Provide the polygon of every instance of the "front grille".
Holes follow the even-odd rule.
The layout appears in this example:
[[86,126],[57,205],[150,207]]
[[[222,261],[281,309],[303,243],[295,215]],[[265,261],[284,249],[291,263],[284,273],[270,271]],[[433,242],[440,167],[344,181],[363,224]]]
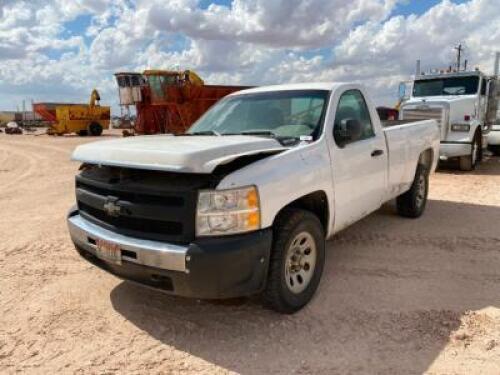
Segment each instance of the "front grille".
[[442,108],[428,108],[424,109],[403,109],[403,120],[413,120],[417,121],[422,120],[433,119],[437,121],[440,127],[442,123]]
[[433,119],[437,121],[440,132],[440,136],[441,140],[445,138],[447,131],[447,127],[443,125],[443,108],[437,107],[439,108],[426,108],[418,109],[420,108],[406,109],[402,109],[402,119],[407,120],[412,120],[417,121],[424,120]]
[[79,202],[79,210],[86,215],[96,219],[101,222],[119,228],[127,229],[140,232],[147,236],[148,234],[177,235],[181,234],[183,229],[183,225],[181,222],[145,219],[138,220],[137,218],[122,216],[116,217],[110,216],[103,211],[81,202]]
[[[76,178],[76,195],[79,212],[84,218],[112,231],[137,238],[156,240],[183,244],[191,242],[194,238],[195,214],[198,189],[211,187],[211,177],[207,175],[183,174],[109,167],[87,166]],[[111,202],[116,212],[111,212],[104,207]]]

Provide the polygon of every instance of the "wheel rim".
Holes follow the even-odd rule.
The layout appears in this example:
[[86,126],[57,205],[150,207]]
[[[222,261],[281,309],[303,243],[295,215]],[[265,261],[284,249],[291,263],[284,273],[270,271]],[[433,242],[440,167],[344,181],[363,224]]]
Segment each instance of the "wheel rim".
[[426,182],[425,177],[422,173],[419,177],[416,198],[416,203],[417,207],[421,207],[424,201],[425,201],[426,189]]
[[288,288],[292,293],[297,294],[303,292],[310,283],[315,269],[317,254],[317,248],[313,236],[307,232],[299,232],[292,240],[287,251],[285,266],[285,274],[286,284]]

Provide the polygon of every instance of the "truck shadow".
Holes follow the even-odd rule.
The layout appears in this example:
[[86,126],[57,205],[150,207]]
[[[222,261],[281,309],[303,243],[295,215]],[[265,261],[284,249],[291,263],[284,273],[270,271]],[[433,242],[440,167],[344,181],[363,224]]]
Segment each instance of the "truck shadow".
[[499,308],[500,274],[500,235],[491,222],[500,223],[500,207],[484,206],[435,200],[429,202],[425,215],[419,220],[406,220],[395,215],[393,204],[389,204],[341,233],[328,243],[329,251],[321,285],[312,302],[298,314],[287,316],[277,314],[262,308],[257,297],[219,302],[201,301],[173,297],[126,282],[120,283],[110,294],[113,308],[130,322],[160,342],[231,371],[247,374],[284,373],[296,372],[320,374],[349,373],[420,374],[426,371],[438,357],[460,354],[466,344],[463,340],[474,336],[474,332],[468,332],[469,336],[457,334],[464,329],[464,322],[475,318],[470,312],[493,306]]

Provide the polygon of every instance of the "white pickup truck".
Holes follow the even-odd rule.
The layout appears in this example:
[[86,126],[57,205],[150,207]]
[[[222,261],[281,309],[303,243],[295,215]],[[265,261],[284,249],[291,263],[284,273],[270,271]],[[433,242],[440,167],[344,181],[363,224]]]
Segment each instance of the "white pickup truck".
[[218,102],[183,135],[140,136],[81,145],[73,152],[73,159],[83,163],[76,178],[76,205],[68,214],[69,232],[78,252],[94,264],[118,276],[177,295],[210,299],[262,294],[264,303],[285,314],[297,311],[311,299],[319,283],[325,260],[325,240],[396,197],[399,215],[415,218],[421,215],[426,205],[429,173],[435,169],[438,160],[439,134],[437,122],[433,120],[381,124],[375,108],[362,85],[347,83],[320,83],[262,87],[237,92]]

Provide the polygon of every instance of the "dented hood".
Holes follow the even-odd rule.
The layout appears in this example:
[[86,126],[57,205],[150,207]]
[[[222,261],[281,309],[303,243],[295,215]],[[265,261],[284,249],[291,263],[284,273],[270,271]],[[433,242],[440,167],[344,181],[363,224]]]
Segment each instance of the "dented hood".
[[227,163],[241,156],[263,153],[274,153],[287,149],[274,139],[255,136],[238,135],[230,136],[186,136],[157,135],[153,136],[139,136],[96,142],[78,146],[73,153],[72,159],[81,162],[96,164],[144,169],[192,173],[211,173],[218,165]]

